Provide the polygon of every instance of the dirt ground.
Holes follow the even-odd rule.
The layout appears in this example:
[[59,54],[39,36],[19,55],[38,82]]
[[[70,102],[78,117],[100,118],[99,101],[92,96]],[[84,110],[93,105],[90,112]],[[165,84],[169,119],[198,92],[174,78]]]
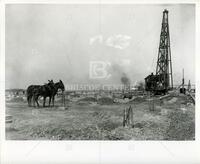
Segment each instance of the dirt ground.
[[[131,100],[115,100],[114,102],[109,99],[101,99],[101,101],[97,101],[93,98],[77,98],[66,100],[66,108],[62,107],[61,99],[57,98],[55,107],[36,108],[32,107],[28,107],[26,100],[21,98],[6,100],[6,115],[11,115],[13,122],[11,123],[6,123],[6,139],[11,140],[88,140],[195,140],[195,107],[187,95],[172,94],[162,100],[160,100],[156,97],[150,100],[146,97],[136,97]],[[123,115],[123,110],[131,105],[133,109],[133,124],[128,127],[122,127]]]

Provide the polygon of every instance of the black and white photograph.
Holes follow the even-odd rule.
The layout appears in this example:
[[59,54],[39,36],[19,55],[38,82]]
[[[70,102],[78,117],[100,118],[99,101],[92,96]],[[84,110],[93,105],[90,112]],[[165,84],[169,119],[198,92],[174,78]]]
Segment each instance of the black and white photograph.
[[200,122],[199,99],[200,41],[200,1],[186,0],[140,0],[72,0],[1,0],[0,5],[0,164],[47,164],[51,163],[60,164],[68,163],[77,164],[85,163],[100,164],[122,163],[127,164],[138,163],[145,164],[150,163],[154,164],[169,163],[173,164],[186,163],[200,164],[199,148],[200,144]]
[[195,140],[195,46],[195,4],[5,4],[5,140],[135,140],[144,141],[151,140],[178,141],[190,141]]

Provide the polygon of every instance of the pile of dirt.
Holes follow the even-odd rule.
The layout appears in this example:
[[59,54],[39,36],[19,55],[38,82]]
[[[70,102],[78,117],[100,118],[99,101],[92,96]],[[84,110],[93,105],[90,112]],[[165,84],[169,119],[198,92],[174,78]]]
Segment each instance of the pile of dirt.
[[96,98],[92,97],[85,97],[83,98],[82,98],[78,100],[77,100],[76,104],[79,105],[85,105],[92,104],[96,102]]
[[99,98],[97,103],[101,105],[110,105],[114,104],[114,100],[112,98],[108,97],[101,97],[103,98]]
[[92,104],[92,102],[83,101],[79,101],[75,104],[82,106],[83,106],[86,105],[84,106]]
[[96,98],[92,97],[86,97],[79,99],[78,102],[96,102]]

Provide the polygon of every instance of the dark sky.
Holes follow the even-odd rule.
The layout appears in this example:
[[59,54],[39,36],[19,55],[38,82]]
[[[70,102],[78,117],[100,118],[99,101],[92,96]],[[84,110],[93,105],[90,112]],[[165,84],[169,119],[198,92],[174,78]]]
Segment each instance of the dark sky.
[[[120,77],[125,73],[129,78],[132,84],[145,78],[150,72],[155,71],[159,42],[159,37],[161,29],[162,13],[164,9],[169,9],[169,22],[171,45],[173,72],[175,84],[181,84],[182,68],[185,69],[185,78],[186,83],[190,79],[193,84],[195,80],[195,5],[95,5],[66,5],[41,5],[37,5],[13,4],[6,7],[6,88],[25,88],[30,84],[42,84],[49,79],[54,79],[54,81],[63,80],[65,84],[120,84]],[[91,61],[104,61],[107,65],[107,69],[110,75],[108,78],[96,79],[91,79],[89,76]]]

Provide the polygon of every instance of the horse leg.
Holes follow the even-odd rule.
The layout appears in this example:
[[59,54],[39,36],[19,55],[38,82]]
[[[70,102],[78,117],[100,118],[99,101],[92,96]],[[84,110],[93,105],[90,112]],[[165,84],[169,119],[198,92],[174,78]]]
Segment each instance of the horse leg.
[[28,101],[28,106],[31,107],[31,103],[32,97],[30,94],[27,99]]
[[51,100],[51,95],[49,98],[49,106],[50,108]]
[[30,96],[27,96],[28,107],[29,106],[30,108]]
[[31,108],[33,101],[34,103],[34,96],[32,95],[30,95],[29,100],[29,104]]
[[54,106],[54,95],[52,98],[53,108]]
[[36,98],[35,94],[31,99],[32,99],[33,105],[35,107],[36,107],[35,104]]
[[33,95],[30,100],[30,104],[34,106],[35,108],[35,98],[37,98]]
[[46,97],[44,95],[43,103],[43,107],[45,107],[45,105]]
[[39,107],[38,96],[36,98],[37,107]]

